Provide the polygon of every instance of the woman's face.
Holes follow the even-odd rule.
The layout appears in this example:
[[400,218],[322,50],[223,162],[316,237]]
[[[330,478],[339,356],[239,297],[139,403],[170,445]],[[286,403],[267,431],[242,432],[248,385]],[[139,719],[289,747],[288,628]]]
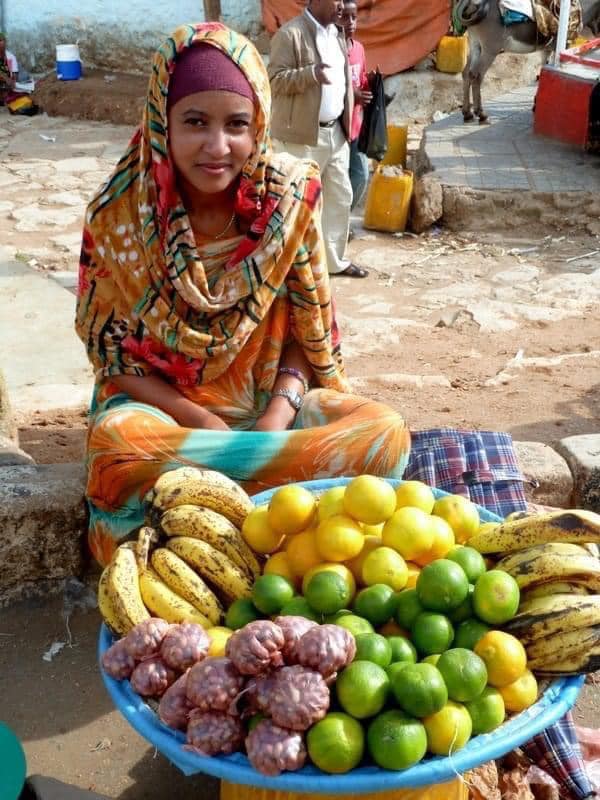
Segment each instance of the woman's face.
[[252,101],[235,93],[220,91],[207,91],[189,95],[181,99],[169,110],[168,119],[169,146],[171,157],[187,192],[211,195],[226,191],[237,178],[253,150],[255,135],[255,110]]

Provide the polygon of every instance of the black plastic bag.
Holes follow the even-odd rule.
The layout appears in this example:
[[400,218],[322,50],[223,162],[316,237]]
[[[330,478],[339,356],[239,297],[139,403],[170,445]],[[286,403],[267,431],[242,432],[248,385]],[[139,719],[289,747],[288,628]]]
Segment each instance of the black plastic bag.
[[384,158],[388,148],[386,102],[383,77],[378,68],[369,81],[373,99],[365,109],[364,117],[358,141],[358,149],[370,158],[380,161]]

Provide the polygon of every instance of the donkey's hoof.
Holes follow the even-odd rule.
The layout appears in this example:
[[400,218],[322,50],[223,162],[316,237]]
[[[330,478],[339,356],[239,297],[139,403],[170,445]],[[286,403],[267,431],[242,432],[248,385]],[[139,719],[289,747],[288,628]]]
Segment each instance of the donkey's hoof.
[[479,117],[479,124],[482,125],[486,124],[490,124],[489,118],[487,114],[480,114]]
[[470,122],[474,119],[474,115],[473,113],[469,111],[470,112],[463,112],[463,122],[466,123]]

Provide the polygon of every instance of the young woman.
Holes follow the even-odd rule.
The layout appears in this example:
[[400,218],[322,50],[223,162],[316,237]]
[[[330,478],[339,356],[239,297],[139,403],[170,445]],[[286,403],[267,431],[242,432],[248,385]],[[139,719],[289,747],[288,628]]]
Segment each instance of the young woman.
[[114,172],[88,206],[83,238],[76,325],[97,375],[88,440],[88,497],[91,514],[90,545],[98,561],[106,563],[118,541],[142,522],[142,498],[162,472],[187,463],[219,469],[253,490],[299,480],[365,473],[401,477],[408,459],[410,438],[403,418],[385,405],[349,394],[333,312],[320,226],[320,179],[314,164],[272,153],[268,133],[270,114],[269,81],[260,55],[245,38],[217,23],[178,27],[155,54],[143,120]]

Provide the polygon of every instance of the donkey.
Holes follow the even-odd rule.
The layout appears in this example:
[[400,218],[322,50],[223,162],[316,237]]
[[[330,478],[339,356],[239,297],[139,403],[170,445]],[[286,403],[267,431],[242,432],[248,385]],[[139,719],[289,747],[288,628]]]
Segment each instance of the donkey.
[[[503,24],[498,0],[458,0],[456,8],[456,17],[467,30],[469,39],[469,55],[463,74],[463,101],[462,110],[464,122],[470,122],[476,114],[480,123],[486,123],[487,117],[482,107],[481,86],[485,75],[497,56],[503,52],[526,54],[541,51],[548,47],[550,40],[538,34],[536,22],[528,21],[508,25]],[[596,32],[600,23],[600,0],[581,0],[583,24]],[[471,91],[474,107],[471,111]]]

